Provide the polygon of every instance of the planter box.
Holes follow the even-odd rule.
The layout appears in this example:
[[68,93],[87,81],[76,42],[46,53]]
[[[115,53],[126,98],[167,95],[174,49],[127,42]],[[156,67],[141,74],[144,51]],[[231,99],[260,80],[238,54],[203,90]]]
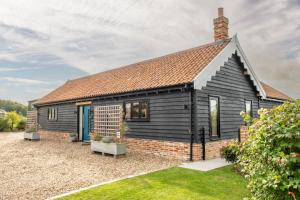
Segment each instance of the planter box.
[[78,141],[78,137],[76,136],[71,136],[73,137],[69,137],[69,142],[77,142]]
[[31,132],[33,133],[26,133],[25,131],[24,135],[24,139],[33,140],[40,140],[40,136],[39,133]]
[[94,152],[101,152],[103,154],[105,153],[114,155],[115,158],[118,155],[126,154],[127,150],[126,149],[126,144],[110,143],[104,143],[100,141],[91,141],[91,151]]

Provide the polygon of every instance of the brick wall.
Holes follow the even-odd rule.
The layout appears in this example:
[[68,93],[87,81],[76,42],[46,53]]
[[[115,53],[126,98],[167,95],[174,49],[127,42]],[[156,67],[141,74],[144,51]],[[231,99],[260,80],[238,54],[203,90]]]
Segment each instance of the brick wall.
[[241,126],[240,129],[240,134],[241,142],[245,142],[243,141],[247,140],[248,136],[248,127],[246,126]]
[[220,156],[220,151],[222,148],[223,147],[228,146],[228,144],[236,140],[237,139],[230,139],[226,140],[220,140],[207,142],[205,146],[206,158],[207,160],[217,158],[221,157]]
[[[129,151],[138,151],[142,152],[161,156],[170,158],[174,158],[186,161],[190,159],[190,143],[177,142],[158,140],[144,139],[130,138],[126,139],[127,146]],[[220,140],[207,142],[205,147],[206,149],[206,158],[207,160],[220,157],[220,151],[222,147],[226,146],[235,139],[228,140]],[[39,130],[40,135],[42,140],[60,140],[69,141],[69,133],[63,132],[49,131],[43,130]],[[193,146],[193,159],[194,161],[202,159],[202,145],[195,143]]]
[[43,140],[60,140],[69,141],[69,133],[65,132],[51,131],[42,130],[38,130],[39,135],[40,133],[40,138]]
[[[170,157],[183,160],[189,160],[190,156],[190,144],[188,143],[176,142],[159,140],[141,139],[131,138],[127,138],[126,140],[128,149],[134,151],[139,151],[153,154],[166,157]],[[193,159],[196,160],[200,160],[201,156],[201,149],[202,149],[200,144],[194,144],[193,147]]]
[[[157,140],[141,139],[128,138],[127,140],[128,148],[131,150],[141,151],[147,153],[149,153],[161,156],[169,157],[173,157],[179,159],[185,160],[189,160],[190,156],[190,144],[188,143],[174,142]],[[221,148],[228,145],[228,144],[237,139],[231,139],[229,140],[222,140],[207,142],[205,147],[206,149],[206,160],[220,157],[220,152]],[[202,144],[193,144],[193,160],[202,160]]]

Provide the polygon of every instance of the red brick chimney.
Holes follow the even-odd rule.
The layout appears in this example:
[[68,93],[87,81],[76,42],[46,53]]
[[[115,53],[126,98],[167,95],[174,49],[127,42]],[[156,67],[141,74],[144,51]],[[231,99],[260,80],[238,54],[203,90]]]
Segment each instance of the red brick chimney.
[[215,41],[217,41],[224,40],[229,38],[228,33],[228,22],[229,24],[228,18],[224,17],[224,12],[222,7],[221,7],[219,8],[218,9],[218,17],[213,20],[214,26],[214,37]]

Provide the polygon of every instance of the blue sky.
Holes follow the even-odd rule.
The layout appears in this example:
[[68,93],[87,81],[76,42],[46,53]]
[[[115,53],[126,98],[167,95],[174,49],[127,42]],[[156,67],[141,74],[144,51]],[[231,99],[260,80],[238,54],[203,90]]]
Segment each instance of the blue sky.
[[51,91],[68,80],[94,73],[103,71],[142,60],[193,47],[213,41],[213,33],[212,20],[217,14],[217,8],[222,5],[230,22],[230,35],[237,33],[243,47],[254,69],[261,80],[281,90],[294,98],[300,98],[300,11],[300,4],[298,0],[268,0],[262,1],[254,0],[209,1],[187,0],[116,0],[112,1],[98,0],[42,0],[1,0],[0,15],[0,99],[9,99],[25,103],[29,100],[39,98]]

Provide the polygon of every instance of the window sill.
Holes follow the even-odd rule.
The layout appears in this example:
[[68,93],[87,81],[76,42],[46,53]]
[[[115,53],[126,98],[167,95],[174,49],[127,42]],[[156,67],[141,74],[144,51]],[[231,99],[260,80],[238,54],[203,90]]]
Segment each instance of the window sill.
[[125,119],[126,122],[148,122],[151,120],[149,119]]

